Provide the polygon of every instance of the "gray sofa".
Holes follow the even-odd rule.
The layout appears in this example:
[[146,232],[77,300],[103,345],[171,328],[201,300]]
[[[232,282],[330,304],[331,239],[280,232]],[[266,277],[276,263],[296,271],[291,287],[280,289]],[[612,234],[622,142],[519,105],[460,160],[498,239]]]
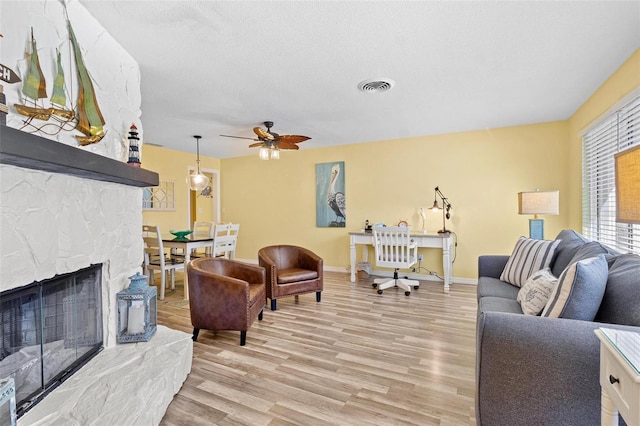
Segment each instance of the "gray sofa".
[[599,243],[591,242],[575,231],[563,230],[556,238],[559,242],[550,266],[556,278],[569,265],[580,248],[591,254],[603,253],[607,261],[609,269],[605,291],[594,321],[524,315],[516,299],[519,288],[499,280],[509,256],[480,256],[478,264],[478,305],[476,371],[476,424],[485,426],[508,425],[573,425],[580,426],[600,424],[599,341],[593,331],[600,327],[625,329],[640,332],[640,255],[620,254]]

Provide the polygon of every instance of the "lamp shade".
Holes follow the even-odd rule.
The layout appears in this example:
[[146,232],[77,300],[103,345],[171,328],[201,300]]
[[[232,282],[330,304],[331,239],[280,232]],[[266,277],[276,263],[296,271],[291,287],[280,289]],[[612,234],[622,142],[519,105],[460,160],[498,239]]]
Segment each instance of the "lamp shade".
[[522,192],[518,193],[518,213],[524,215],[531,214],[535,215],[539,214],[550,215],[559,215],[559,191],[555,190],[556,191],[536,191]]
[[635,147],[619,153],[615,155],[616,195],[616,222],[625,223],[640,223],[640,146]]
[[193,173],[188,176],[187,181],[190,189],[194,191],[201,191],[206,188],[209,183],[209,178],[205,175],[201,173]]

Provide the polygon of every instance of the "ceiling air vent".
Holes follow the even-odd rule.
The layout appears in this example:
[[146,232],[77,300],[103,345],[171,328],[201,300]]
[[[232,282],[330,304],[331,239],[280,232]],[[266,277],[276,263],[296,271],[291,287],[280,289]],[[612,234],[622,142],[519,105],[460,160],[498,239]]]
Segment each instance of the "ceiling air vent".
[[385,92],[391,90],[395,84],[394,80],[388,79],[369,79],[359,83],[358,86],[359,90],[369,93],[376,93]]

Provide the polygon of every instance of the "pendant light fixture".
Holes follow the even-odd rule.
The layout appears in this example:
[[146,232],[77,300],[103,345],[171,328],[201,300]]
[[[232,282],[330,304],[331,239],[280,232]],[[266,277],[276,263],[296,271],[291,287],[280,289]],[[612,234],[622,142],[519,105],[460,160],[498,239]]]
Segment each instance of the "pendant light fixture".
[[199,148],[199,141],[202,136],[196,135],[192,137],[196,138],[197,148],[197,155],[196,168],[195,173],[191,173],[187,178],[187,183],[190,189],[196,191],[201,191],[206,188],[209,183],[209,179],[206,175],[202,174],[200,169]]

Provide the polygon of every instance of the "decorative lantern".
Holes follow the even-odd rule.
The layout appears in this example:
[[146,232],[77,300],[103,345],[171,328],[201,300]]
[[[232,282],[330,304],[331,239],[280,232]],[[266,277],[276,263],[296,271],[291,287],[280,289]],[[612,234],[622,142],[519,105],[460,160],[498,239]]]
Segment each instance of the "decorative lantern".
[[130,128],[128,139],[129,141],[129,153],[128,164],[135,167],[141,167],[140,155],[139,146],[139,140],[138,135],[137,128],[133,123]]
[[157,329],[157,291],[156,287],[149,287],[147,281],[147,277],[139,273],[129,278],[131,282],[128,288],[117,293],[118,318],[117,331],[118,329],[117,343],[131,343],[145,341],[149,341]]

